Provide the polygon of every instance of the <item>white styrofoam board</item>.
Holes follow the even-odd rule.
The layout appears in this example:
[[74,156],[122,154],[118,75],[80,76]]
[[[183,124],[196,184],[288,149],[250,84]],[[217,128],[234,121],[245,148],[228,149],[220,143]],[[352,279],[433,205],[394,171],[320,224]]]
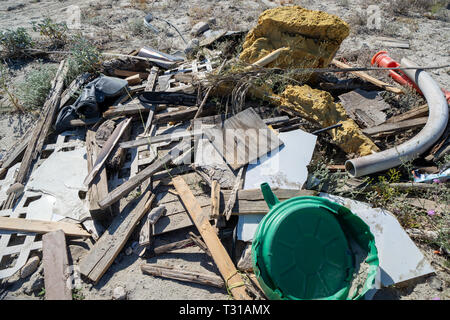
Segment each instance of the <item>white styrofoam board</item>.
[[[316,136],[301,130],[295,130],[288,132],[280,133],[279,137],[284,143],[279,150],[274,150],[258,160],[256,164],[249,164],[245,175],[244,190],[249,189],[259,188],[262,182],[266,182],[272,187],[288,189],[301,189],[308,176],[307,166],[310,162],[313,154],[317,138]],[[238,240],[251,241],[258,225],[264,215],[243,215],[239,217],[237,229]]]

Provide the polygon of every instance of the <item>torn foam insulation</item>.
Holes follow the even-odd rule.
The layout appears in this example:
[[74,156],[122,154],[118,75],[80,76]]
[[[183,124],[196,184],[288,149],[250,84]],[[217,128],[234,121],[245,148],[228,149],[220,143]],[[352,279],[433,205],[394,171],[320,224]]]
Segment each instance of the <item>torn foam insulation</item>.
[[318,68],[325,67],[331,62],[341,43],[349,34],[349,25],[337,16],[323,12],[310,10],[297,6],[288,6],[265,10],[258,19],[258,25],[247,34],[240,57],[241,60],[251,64],[266,56],[277,49],[286,47],[290,50],[282,51],[278,58],[266,66],[281,68]]
[[279,101],[280,105],[288,108],[296,112],[301,116],[317,123],[323,127],[327,127],[338,123],[342,123],[341,127],[334,129],[328,131],[335,143],[347,153],[355,153],[361,156],[368,155],[373,152],[378,152],[379,148],[366,136],[363,133],[355,121],[349,118],[341,104],[335,103],[332,96],[327,92],[312,88],[307,85],[301,86],[287,86]]

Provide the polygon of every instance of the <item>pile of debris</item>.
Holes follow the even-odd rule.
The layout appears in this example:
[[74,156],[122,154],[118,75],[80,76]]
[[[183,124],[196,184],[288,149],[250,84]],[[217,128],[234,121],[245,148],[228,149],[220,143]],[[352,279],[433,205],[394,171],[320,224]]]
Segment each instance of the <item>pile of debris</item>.
[[[226,32],[201,46],[200,59],[189,60],[183,55],[170,55],[145,46],[126,57],[105,62],[100,75],[82,74],[64,89],[67,64],[62,61],[41,115],[35,127],[2,163],[0,198],[0,278],[4,279],[28,269],[36,270],[40,262],[34,253],[41,250],[46,299],[72,299],[71,289],[66,285],[68,261],[66,238],[83,238],[95,243],[77,264],[83,281],[98,283],[128,242],[133,242],[132,253],[142,258],[142,272],[150,275],[225,288],[236,299],[266,299],[253,270],[251,245],[257,226],[269,208],[259,187],[267,181],[280,201],[300,196],[316,196],[329,199],[348,208],[368,225],[375,238],[380,268],[372,290],[435,272],[394,217],[385,211],[354,200],[309,190],[308,168],[319,140],[330,141],[349,157],[360,157],[335,167],[346,168],[352,176],[361,176],[391,168],[427,152],[431,160],[439,158],[448,151],[448,108],[444,97],[435,97],[435,83],[423,70],[404,71],[419,85],[429,105],[387,119],[384,111],[390,106],[380,97],[379,90],[402,95],[403,89],[385,83],[334,59],[340,44],[349,34],[349,25],[334,15],[293,6],[271,9],[261,14],[257,26],[247,34],[239,60],[227,59],[212,47],[226,37]],[[170,252],[193,245],[202,249],[216,264],[221,276],[214,276],[158,264],[144,263],[148,257]],[[420,133],[419,146],[411,147],[412,140],[397,147],[397,156],[380,151],[379,137],[426,124],[426,128]],[[323,81],[323,71],[330,63],[350,72],[379,89],[371,92]],[[245,82],[248,77],[265,79],[269,71],[281,77],[286,70],[301,70],[289,74],[290,84],[282,88],[267,81],[258,84]],[[155,238],[173,231],[185,232],[187,239],[155,247]],[[448,170],[428,177],[417,171],[417,184],[449,176]],[[241,254],[235,255],[236,241],[241,241]],[[232,237],[232,250],[221,241]],[[335,92],[340,92],[340,103],[335,102]],[[445,110],[440,107],[444,98]],[[193,226],[199,233],[190,232]]]

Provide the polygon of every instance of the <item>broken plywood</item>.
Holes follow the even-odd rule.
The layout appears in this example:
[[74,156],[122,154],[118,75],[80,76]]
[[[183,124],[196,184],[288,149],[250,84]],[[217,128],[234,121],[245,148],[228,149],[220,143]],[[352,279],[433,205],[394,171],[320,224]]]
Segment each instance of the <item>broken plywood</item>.
[[371,127],[376,126],[382,123],[386,120],[386,114],[382,111],[389,109],[390,107],[379,94],[379,91],[367,91],[358,89],[339,96],[342,104],[348,115],[359,124],[363,123],[365,127]]
[[232,169],[236,170],[248,163],[252,163],[262,156],[284,144],[272,130],[268,128],[253,108],[249,108],[224,121],[223,127],[217,126],[213,128],[206,129],[205,133],[216,149],[226,160]]

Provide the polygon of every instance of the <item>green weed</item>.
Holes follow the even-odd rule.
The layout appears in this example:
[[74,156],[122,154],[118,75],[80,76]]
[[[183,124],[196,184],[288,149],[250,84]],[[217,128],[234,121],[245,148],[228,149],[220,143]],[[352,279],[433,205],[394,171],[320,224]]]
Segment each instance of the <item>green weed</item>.
[[3,48],[2,52],[6,53],[5,58],[16,58],[20,57],[24,55],[24,50],[33,47],[34,42],[24,27],[20,27],[15,30],[0,31],[0,44]]
[[51,83],[56,73],[57,69],[55,66],[49,65],[41,64],[38,68],[29,72],[26,76],[24,81],[18,85],[18,96],[22,104],[28,110],[34,110],[41,109],[45,102],[51,88]]
[[65,22],[59,23],[54,22],[51,18],[45,18],[42,22],[38,23],[34,22],[32,24],[33,30],[40,33],[40,35],[46,38],[51,42],[53,47],[58,48],[63,47],[66,43],[68,39],[68,34],[67,36],[68,28]]

